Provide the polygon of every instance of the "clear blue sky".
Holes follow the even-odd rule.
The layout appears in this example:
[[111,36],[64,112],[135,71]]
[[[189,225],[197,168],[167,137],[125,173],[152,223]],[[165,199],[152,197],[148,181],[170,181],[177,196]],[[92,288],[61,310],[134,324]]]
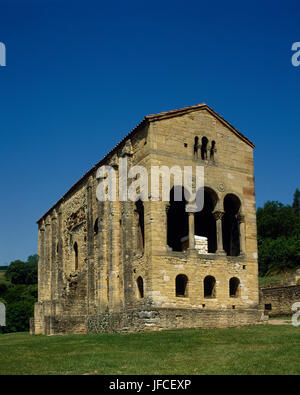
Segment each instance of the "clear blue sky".
[[300,100],[300,67],[296,68],[291,65],[292,43],[300,40],[300,1],[197,1],[109,1],[0,0],[0,42],[5,43],[7,50],[7,67],[0,67],[0,129],[1,133],[0,156],[1,187],[0,202],[0,265],[37,252],[37,219],[65,193],[67,189],[93,165],[147,114],[165,111],[205,102],[255,143],[255,168],[257,205],[262,206],[266,200],[277,200],[291,204],[294,189],[300,186],[299,172],[300,126],[299,116]]

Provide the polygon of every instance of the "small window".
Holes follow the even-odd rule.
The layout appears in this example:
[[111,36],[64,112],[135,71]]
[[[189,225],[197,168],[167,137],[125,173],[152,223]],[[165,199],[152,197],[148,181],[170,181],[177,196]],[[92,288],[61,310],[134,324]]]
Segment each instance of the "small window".
[[199,141],[199,140],[198,136],[195,136],[194,141],[194,154],[197,158],[198,155]]
[[216,281],[214,277],[212,276],[206,276],[204,280],[204,297],[207,298],[215,298],[216,296]]
[[265,310],[270,311],[272,310],[272,304],[265,304]]
[[94,235],[97,235],[99,231],[98,218],[97,218],[94,224]]
[[203,160],[207,160],[207,149],[208,141],[207,137],[204,136],[202,139],[201,152],[201,159]]
[[213,139],[212,144],[210,150],[210,158],[213,162],[214,158],[214,157],[216,149],[216,143]]
[[78,246],[77,242],[74,243],[74,247],[75,263],[75,270],[78,270]]
[[138,293],[139,297],[139,298],[143,298],[144,296],[144,290],[143,279],[140,275],[137,280]]
[[234,277],[230,279],[229,284],[229,289],[230,297],[233,298],[239,297],[240,285],[240,280],[238,278]]
[[187,287],[188,279],[186,275],[181,274],[176,277],[176,297],[186,297],[187,295]]

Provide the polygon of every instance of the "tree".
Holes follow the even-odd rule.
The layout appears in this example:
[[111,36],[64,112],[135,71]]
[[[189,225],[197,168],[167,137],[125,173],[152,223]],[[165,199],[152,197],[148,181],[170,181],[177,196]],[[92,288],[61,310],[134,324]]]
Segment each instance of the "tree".
[[299,218],[300,216],[300,191],[298,188],[295,190],[293,204],[292,206],[295,213]]
[[300,265],[300,217],[297,216],[293,207],[274,201],[267,201],[263,208],[258,208],[257,213],[258,248],[259,269],[260,275],[265,275],[274,272],[278,272],[294,268]]
[[11,262],[11,263],[5,273],[5,276],[7,280],[11,281],[12,284],[26,284],[28,285],[37,283],[37,263],[38,259],[36,254],[31,256],[29,256],[27,262],[25,262],[18,260]]

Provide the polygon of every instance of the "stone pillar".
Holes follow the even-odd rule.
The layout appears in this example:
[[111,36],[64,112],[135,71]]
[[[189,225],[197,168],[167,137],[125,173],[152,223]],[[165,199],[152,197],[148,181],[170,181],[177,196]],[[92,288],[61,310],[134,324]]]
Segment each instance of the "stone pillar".
[[133,274],[132,259],[133,255],[136,251],[135,238],[133,232],[138,229],[138,224],[135,223],[135,203],[128,200],[127,191],[127,177],[128,169],[130,169],[132,164],[132,147],[131,142],[129,139],[125,144],[121,152],[122,164],[120,162],[120,167],[119,172],[121,185],[126,186],[126,194],[123,190],[118,192],[122,201],[120,202],[122,215],[121,218],[121,233],[120,237],[121,241],[121,270],[123,275],[122,280],[121,288],[123,288],[123,294],[124,308],[131,308],[135,302],[135,292],[133,280]]
[[224,214],[224,212],[222,211],[214,211],[213,214],[216,220],[216,224],[217,242],[217,248],[216,253],[219,254],[225,254],[225,252],[223,248],[223,244],[222,225],[222,218]]
[[109,311],[114,312],[120,311],[122,302],[121,300],[121,296],[123,293],[121,289],[121,285],[120,260],[120,220],[121,218],[120,213],[119,190],[119,181],[118,160],[116,154],[112,159],[109,165],[113,167],[115,171],[116,175],[116,201],[109,201],[109,205],[110,211],[109,215],[110,227],[109,236],[110,240],[109,251],[109,263],[110,261],[109,270]]
[[92,202],[93,196],[93,180],[91,176],[88,181],[87,188],[87,301],[88,315],[90,312],[90,310],[93,310],[94,304],[94,229],[93,206]]
[[194,219],[194,212],[188,212],[189,224],[189,248],[190,250],[194,250],[195,248],[195,230]]
[[39,245],[38,252],[39,256],[38,267],[38,301],[42,300],[44,296],[44,287],[45,267],[45,228],[44,221],[42,221],[42,222],[39,229]]
[[57,282],[56,278],[57,274],[57,259],[56,261],[57,255],[57,233],[56,235],[57,229],[57,215],[55,210],[54,209],[51,219],[51,266],[50,264],[51,270],[50,276],[51,278],[51,300],[55,300],[56,298],[56,286]]
[[194,215],[197,209],[198,208],[192,205],[186,205],[186,212],[188,213],[189,233],[189,250],[195,252],[197,252],[195,248],[195,220]]
[[62,209],[60,206],[58,213],[58,226],[57,237],[58,241],[57,262],[57,271],[58,269],[57,278],[57,298],[59,299],[61,296],[62,291],[63,287],[63,234],[62,226],[63,228],[62,215]]
[[168,213],[170,206],[170,202],[167,202],[165,205],[165,241],[166,249],[167,251],[171,250],[171,247],[168,246]]
[[51,260],[52,262],[51,255],[51,226],[50,217],[48,216],[45,221],[45,253],[44,268],[43,283],[44,285],[43,300],[50,300],[51,298]]
[[100,313],[104,313],[108,307],[108,256],[108,221],[109,217],[108,206],[108,202],[98,201],[98,228],[99,226],[98,235],[98,296],[98,308]]
[[246,254],[245,241],[245,218],[244,214],[240,213],[237,215],[237,219],[239,223],[239,227],[240,243],[240,255],[244,255]]

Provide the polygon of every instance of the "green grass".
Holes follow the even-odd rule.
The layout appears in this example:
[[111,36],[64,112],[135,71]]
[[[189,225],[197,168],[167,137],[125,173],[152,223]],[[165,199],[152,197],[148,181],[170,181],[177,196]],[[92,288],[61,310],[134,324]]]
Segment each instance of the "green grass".
[[239,328],[217,329],[180,330],[129,334],[71,335],[61,336],[32,336],[26,333],[21,333],[0,335],[0,374],[138,374],[189,374],[193,375],[208,374],[300,374],[300,327],[294,327],[290,325],[257,325]]

